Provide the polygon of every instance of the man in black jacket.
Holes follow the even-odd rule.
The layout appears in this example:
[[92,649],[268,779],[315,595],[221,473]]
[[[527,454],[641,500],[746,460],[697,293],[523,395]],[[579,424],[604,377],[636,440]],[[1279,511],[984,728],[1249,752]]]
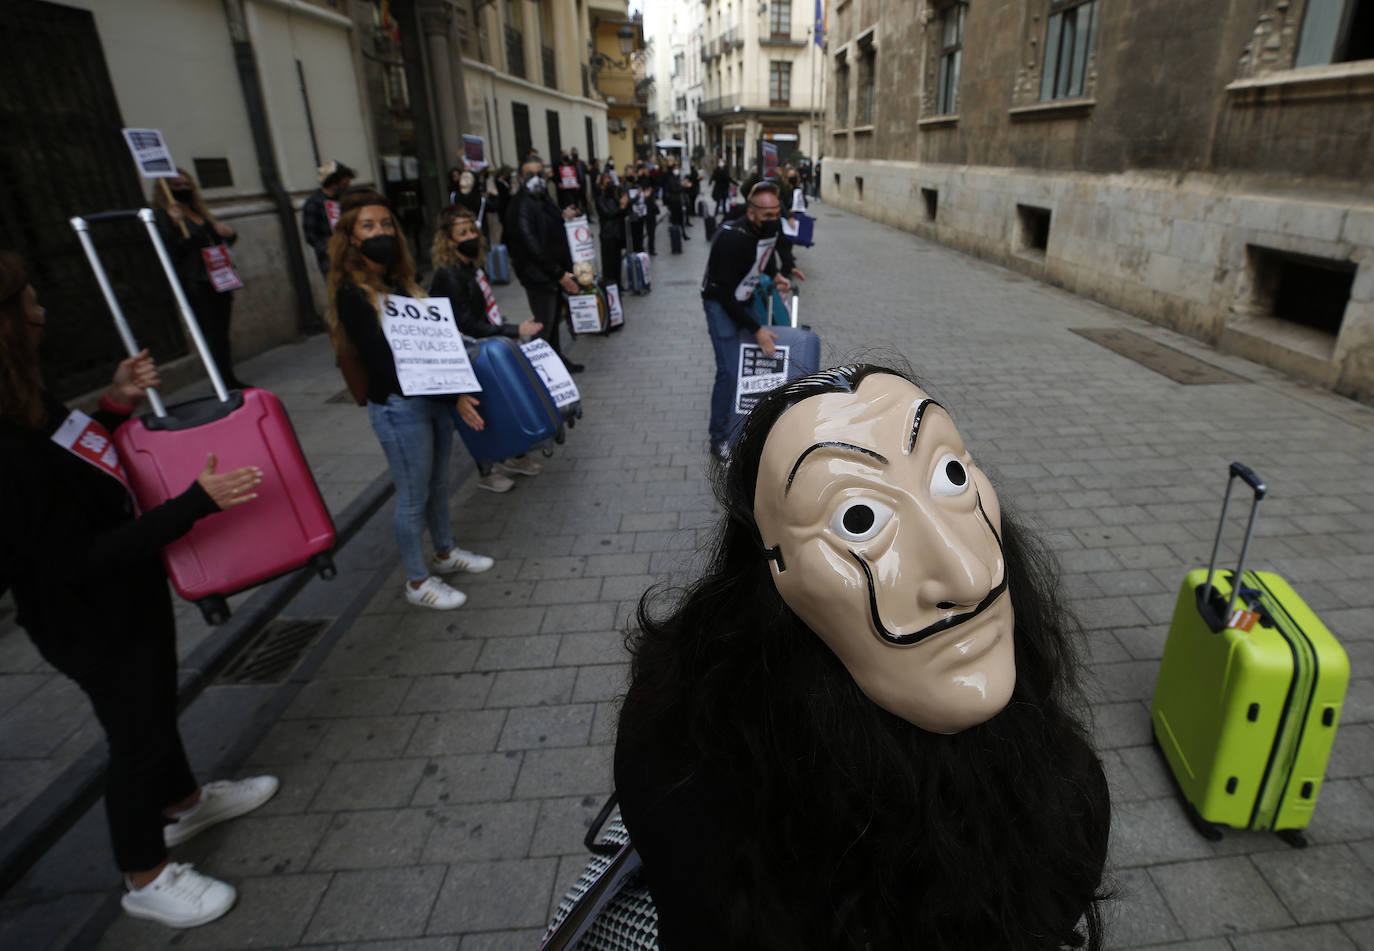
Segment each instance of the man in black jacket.
[[777,185],[762,181],[749,193],[746,215],[722,225],[711,245],[707,268],[700,289],[716,362],[716,374],[712,392],[709,430],[711,454],[720,459],[726,458],[739,353],[738,330],[742,328],[750,332],[764,354],[770,356],[774,353],[776,335],[756,320],[750,303],[761,273],[774,276],[778,290],[786,295],[791,287],[786,266],[779,272],[774,253],[780,234],[780,208]]
[[[540,334],[560,356],[571,373],[579,372],[585,367],[562,357],[559,335],[559,318],[562,305],[560,291],[575,294],[579,288],[572,274],[572,261],[563,224],[564,216],[548,195],[542,160],[531,156],[520,165],[521,187],[511,198],[504,220],[504,236],[516,274],[525,290],[535,320],[544,325]],[[569,209],[565,217],[575,217],[575,209]]]

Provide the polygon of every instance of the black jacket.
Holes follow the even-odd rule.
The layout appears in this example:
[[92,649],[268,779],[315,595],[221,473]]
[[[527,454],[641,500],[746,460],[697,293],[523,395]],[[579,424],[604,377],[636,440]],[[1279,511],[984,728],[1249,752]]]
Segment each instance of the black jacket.
[[725,167],[717,167],[713,172],[710,179],[713,199],[721,201],[729,196],[730,185],[735,183]]
[[[122,484],[50,440],[69,412],[65,406],[45,393],[46,422],[36,431],[0,419],[0,590],[13,589],[17,621],[47,656],[63,654],[93,630],[113,641],[147,636],[149,630],[172,624],[166,577],[159,558],[160,549],[189,531],[196,520],[218,510],[210,496],[194,481],[179,495],[138,516]],[[92,416],[111,433],[128,417],[100,411]]]
[[[760,262],[761,243],[768,241],[754,231],[747,218],[739,218],[725,222],[718,230],[711,244],[707,267],[700,289],[702,299],[719,302],[736,325],[756,333],[760,325],[754,315],[749,295],[739,300],[738,292],[752,270],[761,265],[760,271],[772,276],[778,273],[775,255],[771,252]],[[785,240],[779,234],[773,247]]]
[[504,241],[508,248],[517,276],[523,285],[553,287],[564,273],[572,272],[572,263],[562,216],[557,206],[545,195],[537,196],[522,188],[512,196],[504,220]]
[[475,266],[443,267],[436,271],[430,287],[430,295],[434,297],[445,297],[449,299],[457,325],[464,335],[475,338],[481,338],[496,335],[518,338],[519,334],[518,325],[507,323],[497,326],[488,319],[485,298],[479,283]]

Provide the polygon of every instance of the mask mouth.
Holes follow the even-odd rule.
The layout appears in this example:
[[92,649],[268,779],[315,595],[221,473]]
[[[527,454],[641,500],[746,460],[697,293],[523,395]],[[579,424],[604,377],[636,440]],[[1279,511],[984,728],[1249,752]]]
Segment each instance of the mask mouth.
[[883,622],[877,600],[876,583],[870,566],[862,556],[850,549],[848,553],[863,571],[866,581],[871,620],[879,636],[886,642],[899,646],[910,646],[973,620],[995,604],[1008,589],[1008,576],[1002,539],[988,518],[979,499],[978,510],[994,539],[1003,565],[1002,578],[980,601],[972,605],[947,601],[938,604],[939,609],[970,608],[965,611],[945,617],[915,632],[904,634],[893,633]]

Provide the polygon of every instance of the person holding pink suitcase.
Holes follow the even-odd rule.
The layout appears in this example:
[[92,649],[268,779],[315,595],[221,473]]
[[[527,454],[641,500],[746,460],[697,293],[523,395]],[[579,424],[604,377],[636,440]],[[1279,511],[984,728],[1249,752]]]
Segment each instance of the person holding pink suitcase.
[[[344,195],[339,223],[330,242],[329,303],[326,318],[337,357],[366,371],[368,417],[383,449],[396,487],[394,529],[408,578],[404,594],[410,603],[439,610],[456,609],[466,602],[466,595],[447,584],[439,575],[457,572],[481,573],[493,567],[493,559],[455,547],[448,509],[448,483],[454,428],[448,409],[453,397],[404,396],[398,379],[393,354],[382,329],[379,313],[379,297],[393,293],[413,298],[426,296],[415,280],[414,266],[388,200],[374,190],[357,189]],[[476,430],[484,428],[475,397],[465,394],[455,398],[462,420]],[[422,533],[428,528],[436,553],[427,561],[422,550]]]
[[46,660],[77,683],[90,699],[109,743],[105,804],[116,862],[126,877],[122,905],[129,914],[175,927],[202,925],[225,914],[237,899],[234,887],[169,860],[167,851],[213,825],[256,809],[277,792],[278,780],[270,776],[198,785],[191,772],[177,726],[177,660],[174,613],[159,551],[206,516],[254,500],[263,473],[254,466],[218,474],[213,454],[198,477],[179,495],[136,516],[122,467],[108,434],[131,415],[144,390],[161,382],[147,350],[121,362],[96,415],[69,410],[41,387],[37,353],[46,320],[22,260],[14,252],[0,251],[0,591],[14,591],[17,620]]

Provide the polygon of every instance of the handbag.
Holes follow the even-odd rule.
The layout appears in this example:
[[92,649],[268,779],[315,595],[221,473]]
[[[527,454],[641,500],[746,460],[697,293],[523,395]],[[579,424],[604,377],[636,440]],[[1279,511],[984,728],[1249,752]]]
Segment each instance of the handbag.
[[[657,951],[658,918],[656,908],[640,873],[641,861],[618,814],[610,818],[618,798],[613,793],[591,825],[584,842],[593,854],[574,884],[560,901],[539,951]],[[604,837],[598,841],[604,827]]]

